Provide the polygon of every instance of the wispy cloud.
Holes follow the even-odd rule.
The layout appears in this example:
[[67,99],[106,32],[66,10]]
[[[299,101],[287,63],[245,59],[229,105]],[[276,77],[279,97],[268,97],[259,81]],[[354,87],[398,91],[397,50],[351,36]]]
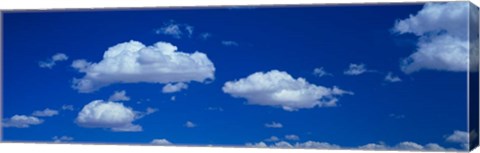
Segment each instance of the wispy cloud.
[[315,68],[313,71],[313,75],[317,76],[318,77],[329,76],[333,76],[333,74],[326,72],[323,67],[318,67],[320,68]]
[[239,46],[239,43],[238,43],[234,41],[222,41],[221,43],[225,46]]
[[171,142],[166,139],[153,139],[150,143],[154,145],[160,145],[162,146],[173,145]]
[[53,139],[54,143],[58,143],[72,141],[74,140],[74,138],[69,136],[54,136],[53,138],[52,136],[52,141]]
[[41,117],[49,117],[54,116],[59,114],[60,113],[56,110],[51,109],[47,108],[44,110],[39,111],[35,111],[31,114],[34,116]]
[[394,73],[390,72],[385,76],[385,79],[384,80],[388,82],[400,82],[403,80],[399,77],[392,74]]
[[190,121],[187,121],[184,126],[188,128],[193,128],[198,126],[194,123]]
[[43,123],[44,122],[43,120],[33,116],[19,115],[15,115],[10,118],[3,119],[2,126],[5,127],[25,128],[27,128],[33,125],[38,125]]
[[159,28],[155,30],[155,33],[158,34],[168,35],[178,39],[182,38],[184,36],[191,37],[194,31],[194,27],[187,24],[182,24],[174,22],[176,21],[170,20],[169,22],[165,22],[162,27]]
[[348,70],[347,68],[344,72],[345,75],[360,75],[367,72],[371,72],[372,71],[367,69],[365,64],[362,63],[358,64],[353,64],[353,63],[349,65]]
[[264,126],[268,128],[281,128],[284,126],[280,123],[276,122],[273,122],[269,123],[265,123]]
[[41,61],[38,63],[39,67],[43,68],[47,68],[49,69],[53,68],[56,64],[57,62],[64,61],[68,60],[68,56],[66,54],[62,53],[58,53],[54,55],[50,58],[44,61]]
[[162,88],[162,92],[165,93],[171,93],[178,92],[184,89],[187,89],[188,87],[188,85],[182,82],[180,82],[173,84],[171,83],[167,84]]

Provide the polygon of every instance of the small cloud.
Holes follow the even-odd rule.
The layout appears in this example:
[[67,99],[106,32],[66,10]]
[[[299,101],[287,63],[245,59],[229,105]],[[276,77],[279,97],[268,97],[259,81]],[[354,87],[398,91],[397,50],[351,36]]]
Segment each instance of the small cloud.
[[39,111],[35,111],[31,114],[34,116],[41,117],[49,117],[54,116],[59,114],[60,113],[56,110],[54,110],[47,108],[45,110]]
[[190,121],[187,121],[184,126],[188,128],[193,128],[197,126],[197,125]]
[[401,78],[397,77],[399,76],[395,76],[390,72],[386,75],[385,80],[385,81],[392,82],[401,82],[402,81]]
[[169,99],[172,101],[176,101],[176,96],[173,96]]
[[446,139],[446,141],[454,143],[465,144],[467,144],[468,147],[469,137],[469,133],[465,131],[462,131],[456,130],[452,133],[454,134],[449,135]]
[[210,38],[211,36],[212,38],[212,34],[210,33],[202,33],[201,35],[200,33],[200,38],[203,38],[201,39],[206,40]]
[[239,46],[239,44],[237,42],[233,41],[222,41],[221,43],[226,46]]
[[323,67],[318,67],[320,68],[315,68],[313,71],[313,75],[317,76],[318,77],[329,76],[333,76],[333,74],[326,72]]
[[72,141],[75,139],[73,137],[65,136],[60,136],[62,137],[56,136],[54,136],[53,138],[52,136],[52,141],[53,139],[54,143],[58,143]]
[[146,109],[146,114],[148,115],[154,113],[158,111],[158,109],[149,107]]
[[61,109],[63,110],[67,110],[72,111],[74,110],[74,106],[72,105],[63,105]]
[[153,139],[150,143],[154,145],[159,145],[164,146],[173,145],[171,142],[166,139]]
[[41,61],[37,64],[39,64],[39,67],[43,68],[47,68],[49,69],[54,68],[52,67],[56,65],[56,62],[63,61],[64,61],[68,60],[68,56],[66,54],[60,53],[58,53],[54,55],[50,58],[45,61]]
[[212,111],[220,111],[221,112],[225,110],[221,107],[208,107],[207,110]]
[[268,128],[281,128],[284,126],[280,123],[276,122],[273,122],[269,123],[265,123],[264,126]]
[[175,22],[175,21],[172,20],[168,22],[165,22],[163,26],[160,28],[155,30],[155,33],[158,34],[168,35],[173,37],[177,39],[179,39],[185,36],[191,37],[194,31],[194,27],[187,24],[180,24]]
[[397,119],[404,119],[406,116],[402,114],[395,114],[391,113],[393,114],[389,114],[389,117]]
[[300,137],[296,135],[292,134],[290,135],[285,135],[285,139],[290,140],[296,141],[300,139]]
[[279,138],[275,136],[271,136],[270,138],[265,139],[265,141],[270,142],[275,142],[281,140]]
[[115,91],[113,95],[110,96],[109,101],[129,101],[130,99],[130,97],[126,96],[126,91],[124,90],[120,91]]
[[359,75],[370,71],[368,69],[367,71],[365,64],[350,64],[348,69],[344,71],[344,74],[347,75]]
[[25,128],[27,128],[33,125],[38,125],[44,122],[43,121],[43,120],[33,116],[19,115],[14,115],[13,117],[9,118],[3,119],[2,126],[5,127]]
[[263,148],[264,148],[268,147],[266,143],[264,142],[260,142],[258,143],[246,143],[245,146],[248,147]]
[[177,82],[179,83],[172,84],[170,83],[166,85],[162,88],[162,92],[165,93],[171,93],[178,92],[184,89],[187,89],[188,87],[188,85],[182,82]]

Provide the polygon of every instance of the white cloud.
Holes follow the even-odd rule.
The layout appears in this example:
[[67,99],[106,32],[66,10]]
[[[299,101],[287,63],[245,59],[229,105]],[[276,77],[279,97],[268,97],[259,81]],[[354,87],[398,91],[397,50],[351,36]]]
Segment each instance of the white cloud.
[[469,142],[468,139],[469,141],[469,136],[468,132],[456,130],[452,133],[454,134],[449,135],[446,139],[446,141],[450,142],[457,143],[465,144]]
[[173,96],[169,99],[172,101],[176,101],[176,96]]
[[350,64],[348,69],[344,71],[344,74],[347,75],[359,75],[370,71],[371,70],[367,70],[365,64],[352,64],[354,63]]
[[313,75],[317,76],[318,77],[329,76],[333,76],[333,74],[326,72],[323,67],[318,67],[320,68],[315,68],[313,71]]
[[101,100],[95,100],[84,106],[82,110],[79,112],[77,117],[75,121],[78,125],[82,127],[93,128],[107,128],[113,131],[126,132],[135,132],[142,131],[142,127],[139,125],[135,125],[131,122],[133,122],[140,117],[140,113],[133,111],[130,107],[125,107],[122,103],[118,103],[109,101],[108,102]]
[[411,15],[406,19],[396,21],[393,31],[400,34],[410,33],[420,37],[417,46],[417,50],[403,61],[401,67],[405,73],[412,73],[424,69],[446,71],[452,71],[456,72],[461,71],[466,71],[468,67],[468,28],[469,6],[467,2],[450,2],[446,3],[427,3],[416,15]]
[[222,88],[224,92],[229,94],[234,97],[247,99],[248,104],[257,105],[280,107],[287,111],[295,111],[299,109],[313,108],[317,106],[320,107],[336,106],[337,100],[336,96],[339,96],[344,94],[351,93],[335,87],[333,89],[308,83],[304,78],[299,78],[295,79],[289,74],[283,71],[274,70],[267,72],[257,72],[252,74],[245,78],[234,81],[227,81]]
[[326,142],[306,141],[308,142],[300,143],[296,143],[295,146],[297,148],[308,148],[325,149],[340,149],[341,147],[337,145],[328,143]]
[[33,125],[38,125],[44,122],[43,121],[43,120],[33,116],[19,115],[15,115],[10,118],[3,119],[3,124],[2,122],[3,127],[10,127],[23,128],[27,128]]
[[58,143],[70,141],[73,141],[74,139],[73,137],[65,136],[54,136],[53,138],[52,136],[52,141],[53,139],[54,143]]
[[214,111],[220,111],[221,112],[225,110],[221,107],[208,107],[207,110]]
[[34,116],[41,117],[49,117],[54,116],[59,114],[60,113],[56,110],[54,110],[47,108],[45,110],[39,111],[35,111],[31,114]]
[[162,92],[165,93],[171,93],[178,92],[184,89],[187,89],[188,87],[188,85],[182,82],[177,82],[179,83],[171,84],[172,83],[167,84],[162,88]]
[[269,123],[265,123],[264,126],[268,128],[281,128],[284,126],[280,123],[276,122],[273,122]]
[[292,134],[290,135],[285,135],[285,139],[289,140],[293,140],[296,141],[300,139],[300,137],[296,135]]
[[275,136],[271,136],[270,138],[265,139],[265,141],[270,142],[275,142],[281,140],[279,138]]
[[158,111],[158,109],[149,107],[146,109],[146,114],[148,115],[154,113]]
[[259,142],[257,143],[246,143],[246,145],[244,146],[249,147],[264,148],[268,147],[266,143],[264,142]]
[[168,22],[165,22],[163,26],[160,28],[155,30],[155,33],[158,34],[168,35],[173,37],[177,39],[179,39],[186,35],[186,36],[190,37],[192,36],[194,27],[187,24],[179,24],[172,20]]
[[184,126],[188,128],[193,128],[197,126],[197,125],[190,121],[187,121]]
[[281,142],[277,142],[270,146],[270,147],[279,148],[293,148],[294,146],[289,143],[285,141],[279,141]]
[[213,64],[208,58],[206,54],[200,52],[188,53],[177,51],[177,47],[167,42],[158,42],[151,46],[146,46],[140,42],[131,40],[133,41],[118,44],[110,48],[105,52],[102,60],[97,63],[93,63],[82,60],[77,60],[72,63],[72,67],[76,68],[80,72],[85,74],[82,79],[75,78],[72,86],[80,92],[91,92],[114,83],[138,83],[142,82],[149,83],[161,83],[163,84],[175,82],[188,82],[192,81],[203,82],[210,79],[214,79],[214,74],[215,68]]
[[239,46],[239,44],[237,42],[233,41],[222,41],[221,43],[225,46]]
[[126,91],[124,90],[120,91],[115,91],[114,94],[109,97],[109,101],[129,101],[130,99],[130,97],[126,96]]
[[153,139],[151,142],[151,144],[157,145],[161,145],[165,146],[169,145],[173,145],[171,142],[166,139]]
[[394,76],[390,71],[386,76],[384,80],[390,82],[401,82],[402,81],[400,77],[396,76]]
[[443,147],[438,144],[434,143],[429,143],[425,145],[421,145],[417,143],[409,141],[403,141],[405,142],[401,142],[393,146],[389,146],[382,142],[378,143],[372,143],[357,147],[359,148],[357,149],[366,150],[400,150],[419,151],[453,151],[457,150],[453,148],[448,148],[448,149]]
[[203,33],[199,35],[201,36],[200,37],[205,40],[213,36],[212,35],[211,33]]
[[74,106],[72,105],[62,105],[62,108],[60,109],[65,110],[73,111],[74,110]]
[[56,65],[56,62],[68,60],[68,56],[66,54],[60,53],[58,53],[54,55],[50,58],[45,61],[41,61],[37,64],[39,64],[39,67],[43,68],[47,68],[49,69],[54,68],[52,67]]

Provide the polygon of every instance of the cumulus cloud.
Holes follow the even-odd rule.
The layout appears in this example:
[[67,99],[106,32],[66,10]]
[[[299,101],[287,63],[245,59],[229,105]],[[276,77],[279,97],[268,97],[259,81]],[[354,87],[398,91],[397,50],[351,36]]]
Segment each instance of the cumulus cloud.
[[173,145],[171,142],[166,139],[153,139],[150,143],[154,145],[160,145],[162,146]]
[[280,123],[276,122],[273,122],[269,123],[265,123],[264,126],[268,128],[281,128],[284,126]]
[[197,51],[193,53],[186,53],[178,51],[176,46],[166,42],[158,42],[151,46],[146,46],[140,42],[131,40],[133,41],[118,44],[110,48],[105,52],[101,61],[95,63],[84,60],[77,60],[72,63],[72,67],[85,74],[82,78],[75,78],[72,86],[80,92],[91,92],[114,83],[160,83],[164,84],[176,82],[188,82],[193,81],[202,82],[214,79],[214,74],[215,68],[213,64],[208,58],[206,54]]
[[246,143],[245,146],[248,147],[263,148],[264,148],[268,147],[266,143],[264,142],[259,142],[257,143]]
[[187,89],[188,87],[188,85],[182,82],[177,83],[173,84],[170,83],[166,85],[162,88],[162,92],[165,93],[171,93],[178,92],[184,89]]
[[272,70],[266,73],[262,72],[257,72],[252,74],[245,78],[234,81],[229,81],[225,83],[222,89],[224,92],[229,94],[234,97],[247,99],[248,104],[257,105],[280,107],[287,111],[295,111],[301,109],[320,107],[336,106],[338,96],[345,94],[352,94],[352,92],[348,92],[338,88],[338,87],[329,88],[308,83],[304,78],[299,78],[295,79],[289,74],[287,72],[275,70]]
[[124,90],[120,91],[115,91],[114,94],[109,97],[109,101],[129,101],[130,99],[131,98],[126,95],[126,91]]
[[10,118],[3,119],[2,126],[5,127],[25,128],[27,128],[33,125],[38,125],[44,122],[43,120],[33,116],[19,115],[15,115]]
[[140,125],[136,125],[132,123],[142,115],[128,107],[126,107],[121,103],[99,100],[95,100],[84,106],[82,110],[79,112],[77,117],[75,121],[78,126],[89,128],[105,128],[113,130],[111,131],[126,132],[135,132],[142,131],[142,127]]
[[39,111],[35,111],[31,114],[34,116],[41,117],[49,117],[54,116],[59,114],[60,113],[56,110],[54,110],[47,108],[44,110]]
[[57,62],[68,60],[68,56],[66,54],[60,53],[58,53],[54,55],[50,58],[45,61],[41,61],[37,64],[39,64],[39,67],[43,68],[47,68],[50,69],[54,67],[52,66],[55,66]]
[[315,68],[313,71],[313,75],[317,76],[318,77],[329,76],[333,76],[333,74],[326,72],[323,67],[318,67],[320,68]]
[[393,146],[389,146],[382,142],[378,143],[371,143],[361,146],[358,147],[358,149],[365,150],[400,150],[419,151],[453,151],[457,149],[449,148],[448,149],[443,147],[438,144],[434,143],[429,143],[425,145],[421,145],[417,143],[409,141],[403,141],[405,142],[401,142]]
[[[457,143],[460,144],[463,148],[468,149],[469,147],[469,133],[465,131],[463,131],[455,130],[454,132],[447,137],[446,136],[446,141],[453,143]],[[476,135],[475,133],[474,135]]]
[[237,42],[233,41],[222,41],[221,43],[225,46],[239,46],[239,44]]
[[52,141],[53,139],[54,143],[58,143],[70,141],[73,141],[74,139],[73,137],[65,136],[54,136],[53,138],[52,136]]
[[405,34],[409,33],[418,36],[419,40],[417,44],[417,50],[408,57],[404,59],[401,65],[402,70],[406,73],[411,73],[425,69],[430,70],[449,71],[458,72],[467,70],[468,66],[468,58],[469,54],[468,49],[468,20],[469,6],[467,2],[449,2],[447,3],[427,3],[416,15],[411,15],[405,19],[396,21],[393,30],[396,33],[401,34]]
[[210,33],[203,33],[201,34],[200,35],[200,39],[201,37],[204,41],[205,40],[209,38],[212,37],[212,34]]
[[290,140],[296,141],[300,139],[300,137],[296,135],[292,134],[290,135],[285,135],[285,139]]
[[184,126],[188,128],[193,128],[197,126],[196,124],[190,121],[187,121]]
[[348,69],[344,71],[344,74],[347,75],[358,75],[368,72],[372,71],[371,70],[367,70],[366,66],[364,65],[366,64],[352,64],[354,63],[350,64]]
[[175,22],[175,21],[172,20],[168,22],[165,22],[163,26],[160,28],[155,30],[155,33],[158,34],[168,35],[173,37],[177,39],[179,39],[185,36],[191,37],[192,36],[194,27],[187,24],[180,24]]
[[388,82],[393,82],[391,83],[396,82],[400,82],[402,81],[400,77],[393,75],[393,73],[389,72],[385,77],[385,78],[384,80]]

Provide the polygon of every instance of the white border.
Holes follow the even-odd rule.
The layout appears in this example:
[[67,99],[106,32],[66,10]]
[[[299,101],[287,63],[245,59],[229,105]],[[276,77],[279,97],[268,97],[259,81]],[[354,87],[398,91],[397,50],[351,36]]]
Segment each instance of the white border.
[[[357,4],[366,3],[377,3],[420,2],[427,2],[424,0],[369,0],[337,0],[333,1],[323,0],[237,0],[177,0],[169,1],[147,0],[58,0],[0,0],[0,10],[6,11],[15,10],[34,10],[57,9],[69,9],[114,8],[131,8],[154,7],[177,7],[181,6],[185,7],[198,6],[215,6],[234,5],[238,6],[247,5],[270,5],[274,4],[278,5],[293,4],[346,4],[353,3]],[[242,148],[199,147],[170,147],[148,146],[111,145],[63,144],[44,144],[22,143],[0,143],[0,148],[1,152],[16,152],[32,152],[65,153],[65,151],[72,153],[84,153],[89,151],[102,152],[129,153],[135,152],[146,153],[156,153],[160,152],[173,153],[195,153],[199,152],[220,153],[241,153],[245,152],[252,153],[289,153],[293,152],[298,153],[354,153],[358,152],[367,153],[400,153],[400,151],[378,151],[324,150],[288,149],[264,149]],[[480,7],[480,1],[475,1],[474,4]],[[480,153],[480,149],[476,149],[472,153]],[[445,1],[443,0],[429,0],[432,1]],[[0,48],[2,42],[0,37]],[[0,57],[0,62],[2,62],[2,57]],[[0,80],[0,86],[3,84]],[[0,97],[2,91],[0,89]],[[0,103],[0,111],[2,106]],[[0,75],[1,80],[3,75]],[[0,134],[2,132],[0,127]],[[2,19],[0,14],[0,20]]]

